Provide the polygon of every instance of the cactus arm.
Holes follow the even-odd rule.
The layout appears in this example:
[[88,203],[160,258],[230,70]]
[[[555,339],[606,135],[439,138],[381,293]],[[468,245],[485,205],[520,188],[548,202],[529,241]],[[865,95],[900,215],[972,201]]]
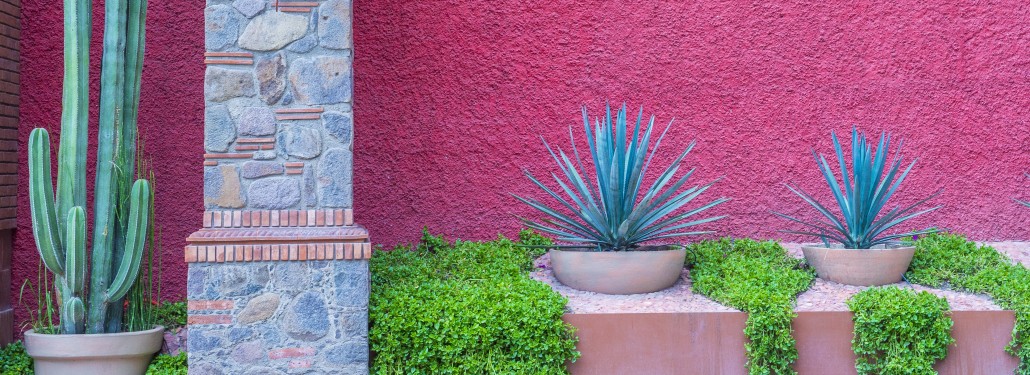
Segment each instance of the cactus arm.
[[127,193],[135,177],[136,140],[138,132],[137,127],[139,103],[140,97],[145,25],[145,17],[147,4],[145,0],[130,0],[128,4],[127,29],[124,54],[125,64],[125,82],[122,102],[125,108],[121,113],[120,133],[121,143],[117,151],[120,155],[120,163],[122,178]]
[[[118,119],[116,155],[117,191],[118,202],[116,208],[117,225],[112,256],[112,269],[118,269],[118,263],[123,257],[126,244],[126,231],[129,224],[129,204],[128,199],[135,176],[136,143],[138,135],[137,125],[142,67],[146,0],[129,0],[127,4],[126,31],[124,54],[124,82],[121,102],[124,107],[117,115]],[[122,324],[122,316],[124,312],[122,299],[112,300],[107,315],[107,332],[119,330]]]
[[126,232],[126,247],[118,268],[118,272],[106,294],[110,302],[123,298],[136,281],[144,253],[150,215],[151,190],[148,180],[139,179],[134,183],[129,201],[130,203],[129,225]]
[[64,303],[60,307],[60,311],[61,327],[64,334],[79,334],[83,332],[85,309],[81,298],[77,297],[72,297],[65,300]]
[[70,210],[67,221],[67,232],[65,239],[67,250],[65,270],[63,301],[60,312],[62,329],[65,334],[73,334],[82,333],[84,329],[84,307],[81,297],[84,291],[86,267],[86,229],[85,210],[77,205]]
[[119,119],[117,115],[120,110],[124,83],[124,62],[121,56],[125,40],[127,0],[105,0],[105,26],[101,77],[100,114],[99,118],[97,162],[94,192],[94,225],[91,284],[87,329],[87,333],[103,333],[111,328],[107,324],[108,297],[105,292],[110,284],[115,230],[115,218],[117,199],[114,152]]
[[[56,203],[59,223],[63,226],[66,219],[65,214],[74,206],[86,207],[86,170],[89,104],[89,41],[91,30],[90,0],[65,0],[64,17],[64,74],[60,147],[58,154],[58,170]],[[59,235],[65,235],[65,231],[59,231]]]
[[63,276],[65,272],[63,263],[64,259],[59,231],[59,227],[54,198],[50,160],[50,145],[48,132],[42,128],[37,128],[30,133],[29,142],[29,192],[32,227],[36,245],[45,266],[52,272],[59,277]]
[[68,291],[76,296],[82,296],[85,286],[86,264],[86,227],[85,212],[82,207],[76,206],[70,210],[67,223],[66,246],[65,278]]

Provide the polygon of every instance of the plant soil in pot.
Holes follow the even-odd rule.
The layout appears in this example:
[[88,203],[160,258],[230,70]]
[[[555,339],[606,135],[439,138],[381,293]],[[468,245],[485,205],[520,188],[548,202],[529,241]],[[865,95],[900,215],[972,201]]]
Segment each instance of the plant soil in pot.
[[655,292],[672,286],[680,278],[686,254],[686,249],[663,248],[649,251],[610,251],[606,252],[588,251],[572,251],[555,249],[550,251],[551,265],[556,278],[562,283],[576,289],[605,294],[634,294]]
[[903,276],[911,262],[916,248],[911,246],[901,247],[882,247],[867,249],[828,248],[823,245],[808,244],[801,247],[807,263],[813,267],[820,278],[843,284],[861,286],[877,286],[896,283],[902,281]]
[[150,330],[134,332],[94,334],[41,334],[30,331],[25,332],[25,345],[27,354],[33,358],[35,373],[41,375],[140,375],[145,373],[154,354],[161,349],[164,328],[160,326]]
[[668,127],[662,133],[653,132],[654,117],[645,122],[642,110],[633,128],[628,126],[626,106],[614,116],[606,106],[605,116],[591,125],[584,107],[583,118],[591,164],[585,164],[574,144],[571,154],[544,144],[563,173],[552,175],[560,189],[553,189],[526,172],[527,177],[549,197],[558,203],[552,208],[535,198],[515,197],[548,217],[541,221],[523,220],[526,226],[557,237],[557,241],[579,243],[581,251],[551,250],[550,255],[555,276],[562,283],[576,289],[609,294],[630,294],[654,292],[672,286],[680,276],[684,266],[685,250],[666,246],[660,247],[640,246],[644,243],[657,243],[672,238],[707,233],[703,231],[690,231],[696,226],[722,218],[718,216],[697,219],[695,215],[728,200],[721,198],[687,209],[690,204],[713,184],[689,187],[685,185],[692,172],[682,168],[684,159],[695,144],[690,144],[655,178],[646,178],[648,168]]

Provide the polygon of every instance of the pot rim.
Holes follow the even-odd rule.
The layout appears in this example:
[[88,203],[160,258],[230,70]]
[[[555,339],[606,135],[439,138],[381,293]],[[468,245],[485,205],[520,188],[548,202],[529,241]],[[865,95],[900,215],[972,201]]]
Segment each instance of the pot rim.
[[95,333],[91,334],[87,333],[81,334],[47,334],[34,332],[34,328],[23,332],[24,336],[45,337],[59,338],[62,337],[104,337],[121,336],[125,337],[132,336],[142,336],[152,334],[159,331],[163,332],[166,329],[160,325],[155,325],[154,328],[148,330],[127,332],[107,333]]
[[874,248],[865,249],[851,248],[842,248],[826,247],[822,244],[812,243],[801,243],[802,248],[806,248],[826,250],[835,251],[864,251],[877,252],[894,251],[914,249],[916,247],[913,245],[903,245],[894,247]]
[[[686,247],[681,245],[673,245],[659,245],[662,246],[671,246],[675,248],[660,250],[653,250],[631,251],[622,250],[612,251],[603,251],[581,250],[564,250],[561,248],[551,248],[547,251],[552,252],[579,253],[611,254],[628,254],[632,253],[636,254],[649,253],[658,253],[665,252],[686,251]],[[586,247],[582,248],[586,250]]]

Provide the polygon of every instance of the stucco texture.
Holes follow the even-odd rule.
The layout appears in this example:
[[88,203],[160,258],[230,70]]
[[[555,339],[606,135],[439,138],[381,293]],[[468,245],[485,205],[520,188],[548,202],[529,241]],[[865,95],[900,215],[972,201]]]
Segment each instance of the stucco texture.
[[[1013,198],[1030,199],[1030,123],[1030,8],[1020,1],[1000,1],[993,4],[936,6],[914,1],[828,2],[690,2],[530,1],[355,1],[355,218],[370,229],[374,243],[414,242],[422,225],[454,237],[479,239],[514,233],[520,226],[515,217],[536,215],[508,194],[541,196],[520,173],[523,167],[539,175],[555,170],[538,137],[566,146],[569,126],[581,137],[580,104],[599,114],[605,100],[643,108],[663,124],[675,118],[660,164],[693,139],[699,144],[686,163],[698,169],[693,180],[699,183],[723,177],[706,197],[726,196],[734,199],[712,211],[732,216],[706,227],[720,235],[778,238],[787,226],[768,211],[810,212],[780,184],[789,180],[811,191],[824,190],[809,149],[830,152],[829,130],[845,132],[854,124],[868,132],[890,131],[906,139],[906,156],[921,158],[898,198],[900,204],[945,189],[934,202],[945,207],[910,227],[940,225],[983,240],[1030,239],[1030,210],[1013,203]],[[151,1],[140,121],[147,150],[156,163],[158,209],[165,255],[163,294],[170,299],[184,297],[185,267],[181,255],[185,237],[202,224],[203,1]],[[61,13],[50,1],[23,0],[21,143],[33,126],[58,127],[60,113]],[[36,277],[37,260],[29,226],[27,191],[21,186],[15,254],[15,283]],[[94,83],[99,70],[101,4],[95,5]]]
[[853,124],[875,136],[885,129],[905,139],[905,157],[920,159],[897,196],[897,203],[911,202],[944,188],[933,202],[945,207],[906,227],[911,230],[937,224],[982,239],[1030,239],[1030,210],[1013,202],[1013,198],[1030,199],[1030,114],[1030,9],[1021,1],[939,6],[917,1],[875,1],[852,3],[792,1],[751,2],[473,1],[356,1],[355,16],[356,218],[369,227],[374,242],[416,241],[421,226],[463,239],[490,238],[500,231],[512,235],[520,225],[514,215],[536,217],[532,210],[510,198],[509,193],[546,198],[521,175],[522,167],[541,177],[557,169],[538,138],[567,148],[569,126],[581,140],[580,104],[600,115],[605,100],[657,115],[660,125],[676,118],[659,160],[667,162],[692,139],[699,143],[685,163],[697,169],[693,182],[702,183],[723,177],[702,199],[733,198],[711,212],[731,216],[706,227],[720,235],[792,238],[777,231],[793,227],[769,213],[775,209],[808,217],[812,211],[781,184],[790,181],[814,193],[827,193],[809,150],[832,153],[829,131],[848,132]]

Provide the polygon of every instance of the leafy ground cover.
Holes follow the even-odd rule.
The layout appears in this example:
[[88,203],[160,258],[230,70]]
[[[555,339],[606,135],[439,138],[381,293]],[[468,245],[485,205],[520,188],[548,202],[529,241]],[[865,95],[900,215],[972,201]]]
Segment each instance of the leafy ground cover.
[[949,306],[946,300],[925,291],[919,292],[894,286],[868,288],[848,300],[848,307],[854,314],[854,337],[852,347],[857,356],[856,367],[859,374],[881,374],[885,375],[902,374],[925,375],[936,374],[933,365],[947,355],[947,347],[955,341],[950,335],[953,322],[949,315]]
[[761,242],[748,239],[725,239],[701,242],[688,247],[687,263],[690,267],[695,291],[719,302],[749,313],[744,334],[750,339],[746,346],[750,374],[791,374],[795,372],[792,367],[797,358],[796,340],[792,336],[791,320],[797,316],[793,309],[793,302],[798,294],[808,289],[814,279],[814,274],[811,270],[803,268],[800,260],[789,256],[784,248],[774,241]]
[[940,233],[927,236],[916,241],[917,250],[906,277],[910,282],[937,288],[948,288],[975,293],[989,294],[1000,307],[1016,311],[1016,323],[1007,350],[1021,360],[1017,373],[1023,375],[1030,375],[1030,272],[1023,266],[1014,262],[990,246],[981,246],[959,235],[946,233]]
[[372,351],[376,354],[372,361],[371,372],[377,374],[416,373],[450,374],[479,373],[566,374],[565,363],[578,357],[573,328],[561,320],[567,300],[547,286],[527,277],[533,259],[546,249],[526,245],[549,245],[550,241],[529,231],[522,231],[518,242],[502,237],[490,242],[447,241],[424,231],[421,241],[414,247],[399,247],[392,250],[375,252],[371,261],[372,279],[369,338]]

